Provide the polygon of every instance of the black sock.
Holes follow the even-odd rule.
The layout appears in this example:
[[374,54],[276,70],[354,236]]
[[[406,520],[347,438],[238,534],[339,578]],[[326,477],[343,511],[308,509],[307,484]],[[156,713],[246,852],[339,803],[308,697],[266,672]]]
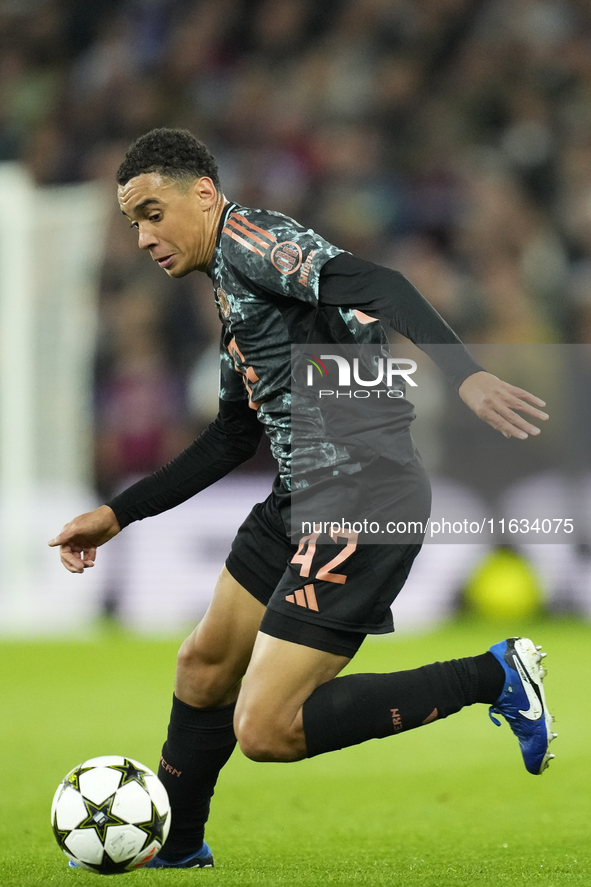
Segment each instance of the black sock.
[[494,704],[502,692],[505,680],[505,673],[503,667],[491,652],[489,651],[479,656],[473,657],[478,673],[478,688],[475,701],[480,703],[489,704]]
[[163,747],[158,774],[166,789],[171,803],[172,815],[171,829],[164,849],[160,856],[169,861],[180,859],[199,849],[203,841],[205,824],[208,818],[210,802],[219,773],[231,755],[236,743],[233,727],[233,716],[235,703],[215,708],[195,708],[174,697],[167,739]]
[[491,653],[481,656],[435,663],[412,670],[387,674],[359,674],[337,678],[318,687],[305,702],[303,708],[303,723],[309,757],[363,742],[372,738],[381,738],[426,724],[434,720],[444,718],[466,706],[482,700],[483,694],[496,692],[492,702],[501,694],[504,678],[504,672],[499,686],[495,676],[495,670],[486,656],[503,672],[502,668]]

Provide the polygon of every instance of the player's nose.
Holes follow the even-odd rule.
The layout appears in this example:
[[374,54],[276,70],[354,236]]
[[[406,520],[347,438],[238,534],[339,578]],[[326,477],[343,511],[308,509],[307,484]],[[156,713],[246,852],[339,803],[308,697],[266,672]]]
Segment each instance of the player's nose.
[[149,249],[157,245],[158,241],[157,237],[151,233],[140,229],[138,239],[138,244],[140,249]]

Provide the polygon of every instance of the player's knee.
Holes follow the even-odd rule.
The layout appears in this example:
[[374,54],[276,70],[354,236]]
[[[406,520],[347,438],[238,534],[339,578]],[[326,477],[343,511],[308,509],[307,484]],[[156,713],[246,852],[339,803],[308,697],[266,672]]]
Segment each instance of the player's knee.
[[243,728],[239,731],[238,738],[239,746],[243,754],[252,761],[259,762],[270,762],[287,761],[291,758],[285,755],[285,751],[281,746],[276,737],[268,734],[265,735],[256,729]]
[[251,760],[258,762],[286,762],[298,760],[300,756],[295,739],[288,730],[284,730],[276,723],[271,729],[262,721],[256,718],[245,716],[235,720],[235,730],[239,746],[243,754]]

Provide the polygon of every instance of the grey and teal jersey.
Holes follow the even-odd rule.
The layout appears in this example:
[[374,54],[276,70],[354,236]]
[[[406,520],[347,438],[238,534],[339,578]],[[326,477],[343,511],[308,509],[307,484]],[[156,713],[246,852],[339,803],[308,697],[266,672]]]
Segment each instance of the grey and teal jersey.
[[[291,346],[325,344],[336,346],[370,344],[387,351],[386,325],[391,327],[428,352],[456,390],[468,375],[482,370],[444,320],[410,282],[398,272],[364,261],[330,244],[313,231],[279,213],[242,207],[232,202],[222,212],[214,253],[207,272],[212,280],[222,326],[220,358],[220,410],[215,420],[176,458],[109,501],[121,527],[176,506],[213,483],[254,454],[264,428],[279,467],[282,491],[301,490],[328,476],[354,474],[378,456],[404,464],[415,457],[409,427],[414,416],[413,407],[404,396],[392,401],[386,411],[379,408],[381,400],[358,401],[354,410],[320,414],[319,407],[306,398],[292,411],[292,395],[300,396],[303,387],[292,387]],[[330,441],[326,435],[327,417],[331,426]]]
[[[295,343],[305,344],[312,341],[387,344],[387,337],[380,322],[370,323],[352,308],[330,307],[319,316],[319,286],[321,270],[326,263],[343,252],[309,228],[280,213],[243,207],[233,203],[225,208],[221,219],[216,247],[208,270],[213,286],[222,326],[220,358],[220,401],[234,401],[247,397],[267,433],[284,487],[291,490],[291,346]],[[347,448],[309,447],[309,470],[351,462]],[[408,406],[407,425],[412,417],[412,407]]]

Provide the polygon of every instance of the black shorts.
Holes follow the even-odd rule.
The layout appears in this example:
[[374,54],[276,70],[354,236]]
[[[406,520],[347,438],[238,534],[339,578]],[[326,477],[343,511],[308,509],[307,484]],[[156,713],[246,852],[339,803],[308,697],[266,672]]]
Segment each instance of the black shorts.
[[[359,544],[354,534],[333,538],[327,533],[315,533],[302,537],[298,545],[292,543],[287,533],[284,519],[285,499],[277,483],[265,501],[256,505],[238,530],[226,566],[231,575],[267,608],[260,630],[275,637],[351,658],[356,653],[367,634],[380,634],[394,631],[390,606],[402,588],[422,544]],[[380,492],[402,505],[412,500],[414,517],[419,516],[426,523],[430,508],[430,485],[418,453],[417,458],[402,466],[384,459],[384,469],[381,475]]]

